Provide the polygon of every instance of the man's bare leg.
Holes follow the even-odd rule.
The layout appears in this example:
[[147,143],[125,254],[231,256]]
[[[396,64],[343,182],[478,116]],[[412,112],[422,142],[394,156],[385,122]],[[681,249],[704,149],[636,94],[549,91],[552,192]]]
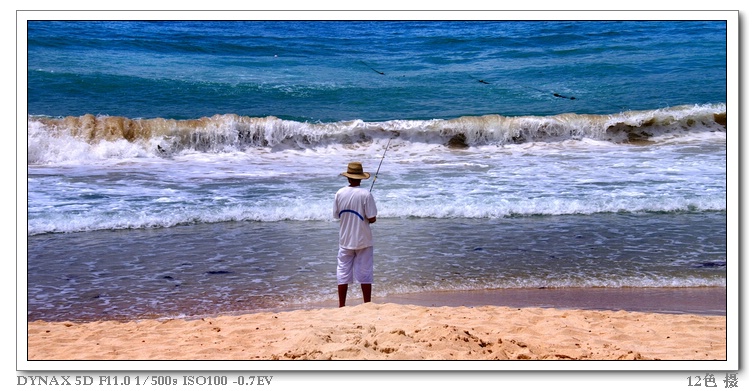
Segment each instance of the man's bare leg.
[[348,290],[348,284],[339,284],[338,287],[339,307],[344,307],[346,303],[346,299]]
[[363,298],[365,303],[370,302],[371,302],[371,284],[361,284],[362,294],[363,292]]

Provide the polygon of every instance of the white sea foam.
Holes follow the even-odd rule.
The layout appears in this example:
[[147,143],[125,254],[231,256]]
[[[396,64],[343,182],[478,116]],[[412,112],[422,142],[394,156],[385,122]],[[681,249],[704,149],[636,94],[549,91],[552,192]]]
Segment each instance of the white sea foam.
[[[259,120],[266,146],[239,143],[224,126],[230,118],[216,118],[204,124],[219,127],[201,129],[213,140],[206,149],[197,149],[197,136],[186,136],[195,147],[175,148],[165,141],[182,133],[176,126],[152,123],[153,131],[170,128],[173,136],[158,135],[130,140],[102,136],[87,140],[82,134],[34,120],[29,122],[28,158],[29,164],[29,234],[174,226],[183,224],[231,221],[330,220],[331,194],[346,183],[338,175],[349,161],[361,161],[373,177],[362,185],[373,187],[383,218],[503,218],[511,216],[657,212],[726,211],[726,132],[707,128],[702,119],[726,108],[714,105],[622,114],[611,120],[660,134],[644,143],[618,143],[599,137],[575,137],[557,132],[550,138],[500,144],[507,136],[477,134],[465,126],[481,121],[490,123],[490,119],[459,119],[451,131],[467,135],[463,147],[448,147],[447,121],[392,121],[378,124],[359,121],[316,125],[267,118]],[[571,126],[594,117],[564,115]],[[690,122],[697,131],[668,129]],[[541,126],[556,117],[538,120]],[[664,132],[651,130],[660,125]]]
[[319,151],[332,147],[358,150],[382,140],[394,139],[404,146],[442,146],[452,149],[487,146],[521,146],[525,148],[542,143],[559,145],[564,148],[570,147],[569,141],[624,143],[628,142],[649,141],[670,135],[692,137],[700,133],[725,132],[726,105],[682,106],[663,109],[602,115],[566,114],[543,117],[508,117],[497,115],[467,117],[445,120],[394,120],[382,122],[355,120],[330,123],[312,123],[283,120],[275,117],[253,118],[229,114],[184,121],[161,119],[131,119],[119,117],[90,116],[58,118],[30,117],[28,128],[28,164],[72,163],[153,157],[170,158],[183,153],[221,154],[258,152],[257,146],[274,153],[289,150],[310,150]]

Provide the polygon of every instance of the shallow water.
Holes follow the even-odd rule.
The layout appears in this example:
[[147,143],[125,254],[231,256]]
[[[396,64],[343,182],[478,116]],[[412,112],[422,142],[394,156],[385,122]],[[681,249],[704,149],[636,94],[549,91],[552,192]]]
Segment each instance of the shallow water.
[[[247,222],[189,225],[170,228],[38,235],[28,239],[29,319],[58,320],[161,317],[253,311],[314,304],[332,299],[335,294],[334,272],[337,241],[337,222]],[[509,288],[672,287],[726,286],[725,213],[693,214],[602,214],[586,216],[555,216],[496,219],[380,219],[373,226],[376,240],[374,296],[440,291],[456,291]],[[361,295],[354,286],[351,295]]]

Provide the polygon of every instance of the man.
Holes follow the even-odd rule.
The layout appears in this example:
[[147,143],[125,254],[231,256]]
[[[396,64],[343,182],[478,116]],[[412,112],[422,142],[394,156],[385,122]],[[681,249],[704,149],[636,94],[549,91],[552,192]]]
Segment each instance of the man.
[[377,209],[374,198],[369,191],[361,188],[361,180],[370,178],[370,173],[364,172],[360,162],[350,162],[347,167],[347,171],[339,175],[347,177],[349,185],[338,190],[335,196],[333,211],[333,217],[340,220],[339,246],[337,272],[339,307],[345,306],[348,289],[348,284],[355,280],[360,283],[365,303],[371,301],[371,291],[373,279],[373,239],[370,225],[376,221]]

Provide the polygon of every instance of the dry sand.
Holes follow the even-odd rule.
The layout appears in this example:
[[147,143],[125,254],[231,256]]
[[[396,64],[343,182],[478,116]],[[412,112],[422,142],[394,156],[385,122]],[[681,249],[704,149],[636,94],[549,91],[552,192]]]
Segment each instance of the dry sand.
[[489,305],[473,307],[433,307],[387,303],[369,303],[337,308],[260,313],[189,320],[148,320],[125,322],[106,321],[86,323],[37,321],[28,323],[28,360],[410,360],[726,360],[726,317],[701,315],[597,310],[563,310],[548,308],[519,308]]

